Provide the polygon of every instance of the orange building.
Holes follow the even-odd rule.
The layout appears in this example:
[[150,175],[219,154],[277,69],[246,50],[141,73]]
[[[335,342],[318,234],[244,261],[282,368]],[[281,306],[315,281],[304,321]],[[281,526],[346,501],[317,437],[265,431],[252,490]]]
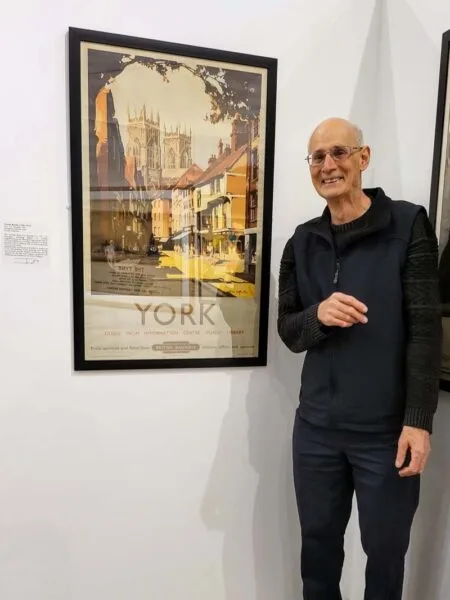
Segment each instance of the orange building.
[[165,243],[172,234],[171,219],[171,201],[170,197],[165,197],[161,196],[152,201],[152,232],[155,239],[156,243]]
[[257,247],[257,238],[258,232],[261,232],[261,224],[258,220],[259,192],[260,183],[259,179],[260,171],[260,149],[259,120],[255,119],[250,123],[249,132],[249,136],[247,174],[246,224],[245,229],[245,272],[254,272],[255,267]]
[[95,109],[94,130],[97,141],[94,154],[90,146],[89,167],[90,173],[91,252],[95,253],[101,250],[104,244],[112,239],[117,248],[121,246],[121,239],[116,216],[118,204],[122,203],[126,196],[129,186],[124,174],[125,159],[122,147],[119,127],[117,122],[114,118],[114,105],[111,90],[105,85],[98,93],[95,99]]

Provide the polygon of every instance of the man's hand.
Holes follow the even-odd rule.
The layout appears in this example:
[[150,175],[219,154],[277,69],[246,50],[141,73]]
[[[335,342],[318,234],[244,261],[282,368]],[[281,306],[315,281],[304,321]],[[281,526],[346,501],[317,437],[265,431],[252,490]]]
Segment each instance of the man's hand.
[[365,305],[352,296],[347,295],[339,292],[336,292],[331,295],[319,305],[317,315],[318,320],[324,325],[329,326],[349,327],[356,323],[368,323],[366,315],[368,309]]
[[[404,426],[399,439],[397,455],[395,464],[396,468],[401,469],[398,474],[402,477],[407,477],[423,473],[426,465],[431,448],[430,441],[430,435],[428,431],[418,428],[408,426]],[[404,464],[408,450],[410,451],[411,459],[409,464],[401,468]]]

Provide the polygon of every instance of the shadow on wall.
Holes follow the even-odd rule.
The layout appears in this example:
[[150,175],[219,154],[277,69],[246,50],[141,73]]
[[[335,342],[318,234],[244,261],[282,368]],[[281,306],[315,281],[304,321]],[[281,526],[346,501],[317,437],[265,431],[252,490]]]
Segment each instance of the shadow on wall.
[[[365,142],[371,146],[372,154],[370,171],[376,171],[377,179],[369,184],[384,188],[387,194],[394,198],[402,198],[401,162],[398,129],[397,110],[395,98],[394,78],[392,60],[392,45],[390,39],[388,14],[385,0],[377,0],[372,17],[363,55],[361,61],[354,94],[348,118],[362,127],[365,135]],[[377,176],[382,174],[382,179]]]
[[[379,68],[380,56],[380,39],[382,24],[383,8],[380,0],[376,0],[366,37],[364,47],[362,54],[351,106],[348,118],[356,124],[362,127],[366,143],[372,147],[376,142],[376,137],[378,132],[376,118],[378,99],[377,91],[379,86],[377,85],[380,75]],[[392,108],[395,113],[395,108],[392,103]]]
[[448,477],[450,470],[450,437],[448,431],[448,425],[450,421],[450,394],[442,393],[435,422],[432,440],[432,450],[429,463],[422,478],[420,506],[414,523],[404,596],[409,600],[443,600],[449,597],[448,587],[450,582],[444,580],[449,577],[445,569],[446,557],[450,551],[450,542],[448,537],[450,532],[450,484]]
[[[223,565],[225,600],[238,600],[242,598],[260,600],[297,600],[300,596],[300,582],[299,561],[300,537],[292,477],[291,454],[291,434],[298,393],[301,366],[299,357],[289,352],[282,344],[276,332],[277,303],[275,297],[275,279],[272,275],[270,289],[269,353],[268,366],[254,369],[249,374],[249,370],[236,370],[232,375],[230,404],[221,429],[217,450],[202,506],[202,518],[208,528],[224,532]],[[255,494],[254,507],[248,500]],[[248,388],[246,398],[243,392],[247,384]],[[247,424],[245,410],[248,416]]]

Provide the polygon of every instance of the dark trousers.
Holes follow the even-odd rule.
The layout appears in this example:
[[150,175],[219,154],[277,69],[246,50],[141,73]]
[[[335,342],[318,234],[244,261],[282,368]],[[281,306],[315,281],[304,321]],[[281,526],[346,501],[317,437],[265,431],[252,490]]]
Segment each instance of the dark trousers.
[[419,499],[420,477],[400,478],[395,463],[399,433],[366,433],[325,429],[313,426],[300,418],[297,413],[294,427],[293,444],[294,479],[302,536],[301,568],[304,600],[341,600],[340,582],[344,557],[344,535],[351,513],[353,492],[357,499],[362,545],[367,556],[365,600],[401,600],[404,575],[404,559],[409,544],[410,530]]

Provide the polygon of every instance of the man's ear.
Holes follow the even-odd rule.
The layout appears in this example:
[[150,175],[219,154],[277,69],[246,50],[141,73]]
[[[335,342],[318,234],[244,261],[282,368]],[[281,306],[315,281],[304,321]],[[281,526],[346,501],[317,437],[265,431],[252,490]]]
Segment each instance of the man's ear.
[[368,146],[363,146],[362,150],[360,152],[360,167],[361,171],[365,171],[368,167],[370,163],[371,153],[370,147]]

